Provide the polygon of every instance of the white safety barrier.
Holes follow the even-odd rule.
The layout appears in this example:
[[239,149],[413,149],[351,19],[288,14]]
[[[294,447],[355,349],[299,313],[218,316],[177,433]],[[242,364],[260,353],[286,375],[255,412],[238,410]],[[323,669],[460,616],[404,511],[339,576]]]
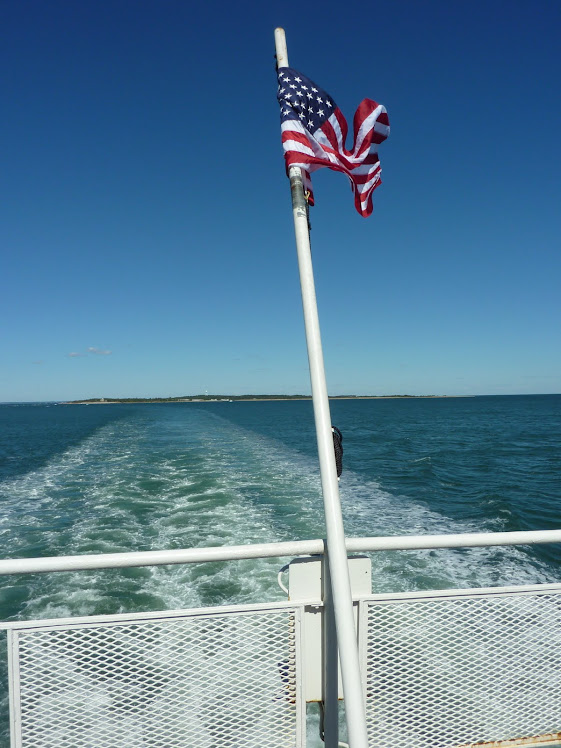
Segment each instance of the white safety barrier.
[[[332,630],[321,598],[329,586],[324,579],[306,596],[282,603],[37,621],[19,621],[0,624],[8,633],[11,748],[145,748],[201,746],[276,746],[304,748],[306,741],[306,685],[314,667],[304,622],[307,615],[319,616],[324,623],[316,631]],[[471,748],[477,746],[561,746],[561,585],[367,595],[358,592],[358,638],[369,748]],[[0,573],[9,574],[126,567],[322,553],[325,541],[313,540],[293,543],[43,559],[13,559],[0,562]],[[347,550],[362,551],[504,545],[561,542],[561,531],[346,539]],[[326,693],[329,677],[337,679],[333,646],[325,646],[316,663]],[[331,745],[327,727],[336,713],[337,687],[328,701],[332,714],[325,714],[326,746]],[[320,653],[315,636],[313,650]]]
[[304,711],[299,662],[301,656],[300,609],[286,605],[144,614],[140,616],[98,616],[67,621],[46,621],[10,626],[8,637],[12,748],[169,748],[261,746],[303,746]]
[[552,746],[561,744],[561,584],[521,587],[444,591],[373,596],[360,602],[361,648],[367,698],[367,724],[370,746],[400,748],[431,748],[484,746]]
[[[324,553],[325,543],[323,539],[233,546],[208,547],[157,551],[14,559],[0,560],[0,575],[53,572],[111,568],[122,568],[265,558],[277,558]],[[526,545],[561,543],[561,530],[515,532],[396,536],[353,538],[345,538],[347,552],[361,552],[391,550],[408,550],[471,547]]]

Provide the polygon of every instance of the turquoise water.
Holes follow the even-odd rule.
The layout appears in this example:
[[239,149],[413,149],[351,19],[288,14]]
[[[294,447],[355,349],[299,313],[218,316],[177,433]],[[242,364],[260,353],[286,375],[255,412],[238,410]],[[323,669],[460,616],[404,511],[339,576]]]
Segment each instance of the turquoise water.
[[[311,401],[75,406],[37,405],[0,405],[0,533],[3,557],[25,557],[147,550],[324,537],[324,528]],[[344,434],[344,469],[340,486],[347,535],[443,533],[561,528],[561,396],[539,396],[331,401],[332,419]],[[283,599],[275,578],[283,561],[272,559],[231,563],[6,577],[0,580],[0,620],[123,612]],[[527,548],[471,549],[378,554],[373,557],[373,591],[387,591],[561,581],[561,550],[559,546]],[[0,723],[0,746],[8,741]]]
[[[4,558],[159,549],[324,537],[324,529],[311,402],[305,401],[82,406],[0,405],[0,531]],[[498,397],[332,401],[332,420],[344,432],[344,470],[340,485],[347,535],[361,535],[546,529],[561,527],[561,396]],[[1,619],[104,613],[281,598],[276,582],[277,560],[227,564],[95,572],[4,578],[0,592]],[[374,558],[373,583],[376,591],[561,581],[560,546],[537,547],[380,554]]]

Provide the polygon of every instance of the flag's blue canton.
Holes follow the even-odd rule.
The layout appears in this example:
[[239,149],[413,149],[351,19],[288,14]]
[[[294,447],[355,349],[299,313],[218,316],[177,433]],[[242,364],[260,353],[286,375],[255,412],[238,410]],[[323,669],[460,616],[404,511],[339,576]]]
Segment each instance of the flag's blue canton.
[[279,78],[280,84],[278,90],[277,97],[281,106],[281,123],[290,120],[300,120],[303,126],[312,133],[324,124],[336,108],[334,100],[325,92],[303,75],[289,68],[279,70]]

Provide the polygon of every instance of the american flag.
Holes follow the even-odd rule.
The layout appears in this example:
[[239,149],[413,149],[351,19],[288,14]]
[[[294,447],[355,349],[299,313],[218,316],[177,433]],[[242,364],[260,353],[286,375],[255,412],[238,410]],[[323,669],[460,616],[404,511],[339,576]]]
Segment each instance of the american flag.
[[372,193],[381,182],[381,169],[377,151],[378,145],[389,136],[389,121],[385,107],[369,99],[364,99],[359,105],[354,117],[354,144],[350,151],[345,146],[348,128],[345,118],[331,97],[305,76],[291,68],[285,67],[278,70],[278,98],[281,109],[281,131],[287,169],[291,166],[299,166],[303,171],[305,189],[309,192],[309,202],[313,205],[310,174],[320,168],[327,167],[348,175],[354,193],[356,210],[365,218],[372,213]]

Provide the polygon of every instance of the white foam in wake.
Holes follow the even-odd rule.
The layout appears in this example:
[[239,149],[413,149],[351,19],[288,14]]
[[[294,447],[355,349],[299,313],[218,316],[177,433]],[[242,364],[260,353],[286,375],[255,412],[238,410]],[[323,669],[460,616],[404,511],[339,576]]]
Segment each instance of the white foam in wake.
[[[186,409],[181,418],[111,423],[40,470],[0,485],[5,511],[0,524],[7,556],[26,556],[94,553],[237,544],[322,537],[325,533],[317,462],[278,441],[240,427],[203,410]],[[277,560],[68,574],[29,578],[20,611],[25,617],[51,617],[127,610],[170,608],[277,598],[282,595],[276,584]],[[373,584],[376,591],[475,586],[553,581],[553,572],[517,548],[373,554]],[[378,484],[346,470],[341,481],[341,497],[348,536],[481,531],[485,529],[444,517],[411,500],[387,493]]]

